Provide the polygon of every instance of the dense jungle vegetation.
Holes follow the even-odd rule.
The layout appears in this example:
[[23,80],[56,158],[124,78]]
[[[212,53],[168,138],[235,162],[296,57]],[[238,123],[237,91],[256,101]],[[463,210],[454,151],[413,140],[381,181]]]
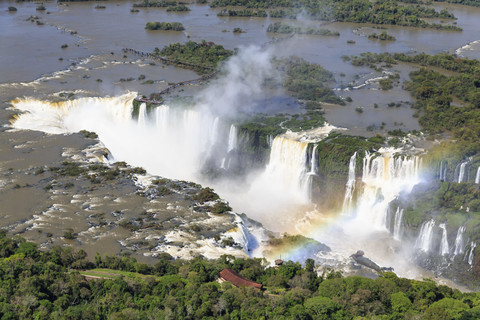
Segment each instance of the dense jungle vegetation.
[[[433,9],[418,5],[406,5],[397,1],[381,0],[377,0],[373,2],[366,0],[319,1],[303,0],[262,0],[258,1],[244,0],[213,0],[210,4],[211,7],[219,7],[240,6],[248,9],[242,9],[245,15],[256,13],[258,9],[272,9],[269,16],[279,18],[294,18],[301,13],[312,19],[347,22],[370,23],[442,29],[459,31],[462,29],[453,25],[432,23],[428,23],[422,18],[432,18],[455,19],[454,15],[446,10],[442,10],[438,12]],[[237,10],[224,10],[225,12]]]
[[163,1],[153,1],[145,0],[141,2],[133,4],[133,7],[175,7],[178,5],[177,1],[161,0]]
[[[390,272],[385,273],[375,280],[359,277],[344,277],[338,272],[331,272],[318,276],[312,259],[307,260],[304,267],[289,260],[277,269],[269,267],[263,259],[236,259],[231,256],[223,256],[215,261],[198,257],[190,261],[174,260],[167,254],[161,254],[154,265],[140,263],[131,257],[97,256],[90,262],[82,250],[76,251],[69,247],[57,247],[45,252],[38,250],[37,246],[18,237],[10,237],[1,231],[0,236],[0,315],[1,319],[361,319],[358,317],[385,319],[474,319],[480,317],[480,293],[463,293],[442,285],[438,286],[431,280],[418,281],[401,278]],[[264,290],[235,287],[228,282],[221,284],[216,281],[219,271],[225,268],[233,269],[241,275],[264,285]],[[92,279],[92,275],[104,274],[98,279]],[[75,271],[93,268],[103,268],[90,271]],[[90,276],[88,282],[82,274]]]
[[182,23],[176,22],[147,22],[145,28],[145,29],[150,30],[162,30],[166,31],[170,30],[175,31],[183,31],[184,29],[184,25],[183,27]]
[[369,35],[368,34],[368,39],[375,39],[384,41],[389,40],[387,41],[392,41],[396,40],[396,38],[390,35],[385,31],[380,32],[382,33],[376,34],[378,33],[373,33]]
[[203,41],[199,43],[193,41],[189,41],[183,44],[177,43],[168,45],[161,50],[157,48],[155,49],[154,54],[162,56],[171,60],[180,62],[183,64],[187,63],[201,67],[200,69],[192,67],[195,71],[204,72],[208,71],[202,68],[216,69],[220,62],[231,56],[234,52],[212,42]]
[[232,17],[267,17],[267,14],[265,10],[261,10],[243,9],[226,9],[221,11],[216,15],[221,17],[225,16]]
[[330,30],[322,28],[318,29],[319,28],[305,28],[297,27],[281,22],[277,22],[270,24],[267,28],[267,32],[276,33],[286,34],[290,33],[307,34],[315,35],[330,36],[339,36],[339,32],[334,32]]
[[344,103],[327,85],[329,81],[333,81],[333,74],[319,65],[318,64],[310,63],[302,58],[296,57],[291,57],[287,59],[277,59],[273,60],[276,69],[283,73],[284,75],[283,87],[291,94],[299,99],[321,102],[344,104]]

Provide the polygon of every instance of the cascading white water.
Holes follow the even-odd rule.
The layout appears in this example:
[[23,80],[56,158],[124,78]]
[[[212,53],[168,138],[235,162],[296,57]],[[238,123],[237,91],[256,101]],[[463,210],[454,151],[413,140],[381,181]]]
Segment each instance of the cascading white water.
[[369,153],[368,151],[365,151],[365,155],[363,159],[362,176],[362,181],[365,181],[367,178],[368,174],[370,170],[370,162],[374,155]]
[[394,159],[393,154],[396,150],[389,148],[383,148],[379,150],[381,156],[375,157],[367,152],[363,161],[363,174],[362,176],[363,188],[358,198],[356,207],[357,219],[368,228],[383,230],[387,230],[387,215],[389,203],[395,199],[402,192],[410,192],[414,185],[420,181],[418,175],[420,160],[419,156],[399,156]]
[[[29,111],[19,116],[13,124],[17,128],[39,130],[51,133],[66,133],[77,132],[83,129],[96,132],[101,140],[109,149],[115,159],[119,159],[135,166],[142,166],[150,173],[172,178],[188,180],[195,180],[212,146],[211,136],[219,133],[215,129],[216,118],[207,112],[201,112],[191,108],[160,106],[147,115],[145,103],[140,105],[138,119],[133,119],[132,114],[133,108],[132,103],[135,93],[129,93],[121,96],[108,98],[81,98],[74,100],[56,103],[27,99],[14,101],[13,105],[23,111]],[[150,116],[153,121],[148,121]]]
[[399,240],[401,240],[403,233],[403,217],[404,209],[400,209],[398,206],[395,214],[394,225],[393,233],[394,239]]
[[146,125],[147,117],[147,113],[146,104],[142,102],[139,108],[138,121],[138,125],[140,126],[144,126]]
[[441,160],[440,165],[439,180],[446,181],[447,169],[447,163],[444,164],[444,161],[442,161]]
[[475,183],[478,184],[480,183],[480,165],[477,169],[476,175],[475,178]]
[[442,180],[443,178],[443,161],[440,161],[439,177],[439,180]]
[[[24,112],[23,114],[15,118],[12,124],[15,128],[33,130],[37,130],[53,134],[60,134],[74,132],[83,129],[89,129],[85,122],[90,122],[100,126],[100,117],[106,117],[113,118],[108,121],[110,122],[114,121],[116,125],[124,125],[131,122],[133,106],[132,101],[136,94],[130,93],[114,98],[82,98],[55,103],[53,102],[30,99],[17,99],[12,102],[13,107]],[[78,114],[80,109],[89,114],[89,119],[80,118]],[[75,113],[75,117],[71,115]],[[75,129],[71,127],[75,125]]]
[[217,141],[217,139],[219,135],[218,129],[219,131],[219,125],[220,119],[219,117],[215,117],[214,124],[213,122],[213,127],[211,133],[211,134],[210,138],[212,147]]
[[449,247],[447,234],[446,225],[443,223],[438,226],[442,229],[442,237],[440,245],[440,255],[448,255],[449,253]]
[[465,226],[462,226],[458,229],[455,241],[455,245],[454,254],[455,256],[460,254],[464,253],[464,246],[463,235],[465,231]]
[[466,165],[469,163],[467,162],[462,162],[460,165],[459,173],[458,177],[458,181],[457,182],[459,183],[464,182],[465,175],[465,171]]
[[[305,210],[311,210],[311,179],[314,175],[310,174],[312,170],[312,161],[309,157],[309,150],[312,150],[312,157],[317,159],[318,146],[315,150],[315,156],[313,156],[313,144],[328,135],[335,127],[326,125],[309,134],[289,132],[274,138],[270,152],[269,162],[262,172],[254,172],[246,179],[251,183],[249,187],[244,185],[242,191],[237,188],[233,194],[233,189],[224,188],[220,185],[217,189],[230,200],[233,207],[242,212],[249,212],[249,217],[260,220],[265,226],[276,231],[282,231],[297,232],[297,224],[305,215]],[[314,159],[314,170],[318,166]]]
[[162,132],[166,132],[168,129],[169,117],[170,109],[169,107],[165,105],[161,105],[156,108],[154,113],[155,117],[156,126],[158,130]]
[[468,257],[468,262],[471,266],[473,263],[474,255],[474,251],[476,247],[476,242],[472,242],[471,244],[470,251]]
[[344,200],[343,205],[342,214],[346,214],[350,211],[351,207],[352,200],[355,187],[356,179],[356,158],[357,152],[355,152],[350,159],[349,164],[349,171]]
[[313,182],[313,176],[316,175],[316,166],[317,150],[318,146],[319,145],[315,144],[312,150],[312,153],[310,161],[310,170],[306,175],[305,180],[303,184],[303,188],[304,192],[308,195],[309,199],[311,198],[311,193]]
[[274,138],[272,135],[268,135],[268,140],[267,140],[270,147],[272,147]]
[[307,143],[289,139],[283,136],[277,136],[274,140],[272,146],[269,163],[266,167],[265,174],[270,178],[272,183],[274,184],[278,183],[285,186],[289,186],[290,191],[300,199],[308,200],[308,194],[309,190],[306,190],[306,176],[307,170],[306,166],[307,154]]
[[313,148],[312,153],[310,164],[310,169],[309,174],[316,174],[316,164],[317,152],[318,144],[315,144]]
[[228,145],[227,152],[229,152],[237,148],[237,130],[236,126],[232,124],[230,127],[228,139]]
[[250,244],[250,240],[251,236],[243,220],[239,215],[235,214],[235,221],[237,225],[235,229],[231,230],[232,231],[226,234],[231,237],[232,237],[235,242],[236,243],[240,244],[246,253],[248,254]]
[[435,221],[433,219],[431,220],[423,223],[415,244],[415,248],[416,248],[424,252],[428,253],[431,249],[433,237],[433,229],[435,225]]

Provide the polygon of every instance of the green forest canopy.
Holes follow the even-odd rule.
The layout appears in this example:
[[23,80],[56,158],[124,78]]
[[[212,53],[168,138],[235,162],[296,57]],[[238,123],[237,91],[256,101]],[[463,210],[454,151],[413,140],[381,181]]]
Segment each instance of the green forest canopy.
[[[308,259],[304,267],[297,263],[288,261],[277,269],[269,266],[264,259],[236,259],[231,256],[223,256],[216,260],[209,260],[199,257],[189,261],[172,259],[167,253],[159,254],[156,264],[151,265],[140,263],[131,257],[96,256],[93,262],[88,260],[84,251],[76,251],[69,247],[56,247],[47,251],[39,251],[36,245],[18,237],[8,237],[5,232],[0,232],[0,319],[261,319],[355,319],[359,317],[389,319],[421,318],[426,319],[474,319],[480,317],[480,293],[463,293],[442,285],[438,286],[431,280],[418,281],[401,278],[390,272],[374,280],[357,276],[345,277],[334,271],[318,276],[312,259]],[[237,288],[228,283],[215,282],[219,272],[225,268],[232,269],[244,277],[263,284],[267,291],[262,291],[251,288]],[[101,273],[110,273],[100,279],[87,281],[76,269],[86,269],[103,268]],[[87,275],[95,272],[81,272]]]

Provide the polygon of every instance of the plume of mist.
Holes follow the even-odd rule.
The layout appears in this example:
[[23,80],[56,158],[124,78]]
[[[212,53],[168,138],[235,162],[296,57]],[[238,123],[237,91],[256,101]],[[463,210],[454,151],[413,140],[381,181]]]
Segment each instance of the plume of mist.
[[225,64],[220,77],[212,82],[209,86],[200,93],[197,99],[200,111],[207,111],[216,116],[223,116],[233,117],[239,113],[252,112],[255,105],[254,101],[264,95],[263,84],[266,78],[276,76],[271,63],[272,51],[263,49],[257,46],[249,46],[240,49],[238,54],[230,58]]

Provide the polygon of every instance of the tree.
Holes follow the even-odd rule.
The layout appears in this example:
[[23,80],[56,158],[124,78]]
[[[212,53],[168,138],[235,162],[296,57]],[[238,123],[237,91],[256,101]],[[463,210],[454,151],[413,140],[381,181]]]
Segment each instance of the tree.
[[330,298],[324,297],[314,297],[306,300],[304,305],[308,313],[315,319],[331,319],[333,314],[341,309],[341,306],[334,302]]
[[435,302],[426,309],[424,320],[451,320],[460,319],[465,311],[469,309],[468,305],[458,300],[451,298],[445,298]]
[[402,292],[398,292],[391,295],[391,300],[390,298],[392,309],[393,311],[402,314],[409,310],[411,308],[412,304],[409,298]]

